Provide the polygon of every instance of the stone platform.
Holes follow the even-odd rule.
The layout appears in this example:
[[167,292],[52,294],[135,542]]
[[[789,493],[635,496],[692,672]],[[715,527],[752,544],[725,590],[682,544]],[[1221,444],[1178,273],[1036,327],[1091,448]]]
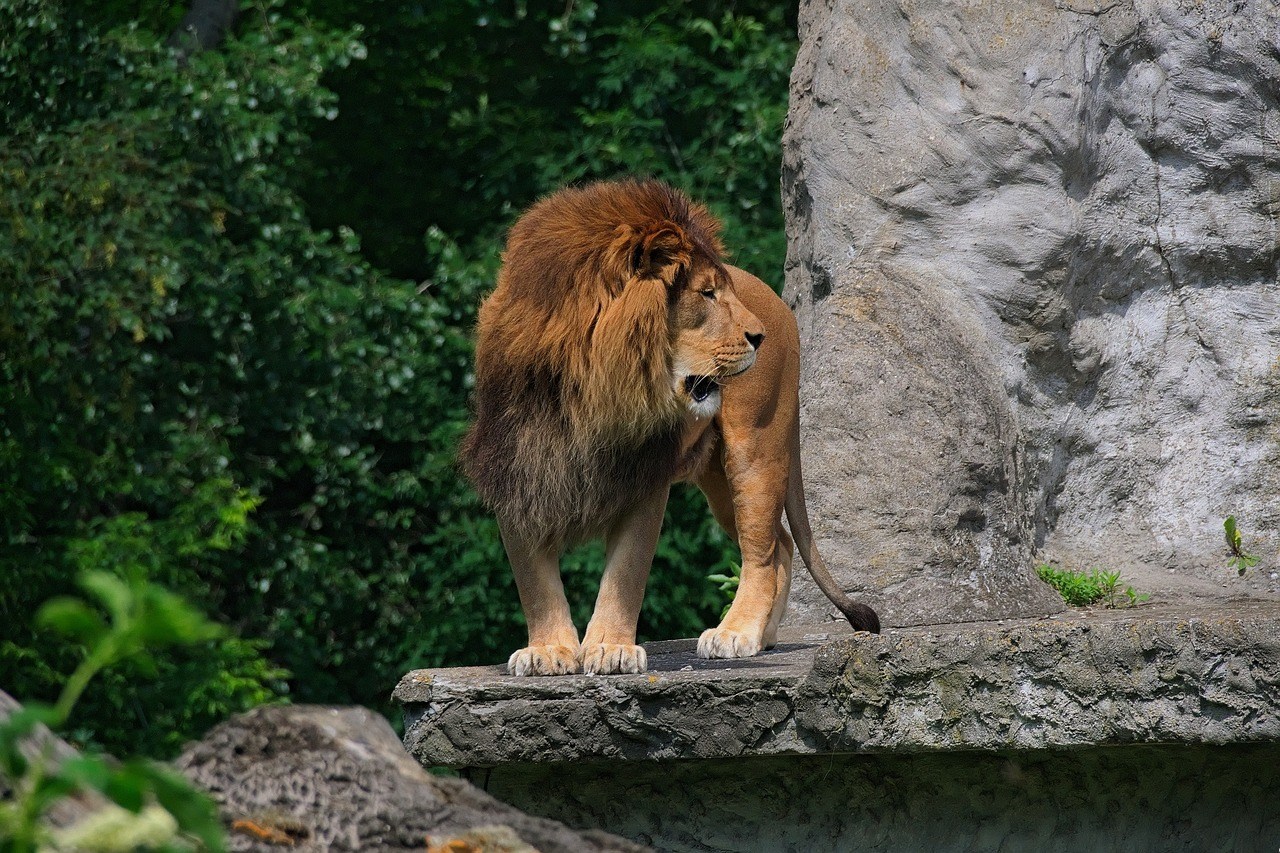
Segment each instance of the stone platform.
[[631,676],[509,677],[498,667],[414,671],[394,691],[405,710],[405,746],[423,765],[459,768],[507,802],[538,815],[614,832],[665,850],[808,849],[993,849],[1006,842],[1030,849],[1280,849],[1280,601],[1241,599],[1207,604],[1076,611],[1035,619],[889,629],[879,636],[853,635],[839,625],[789,629],[776,650],[741,662],[700,661],[690,640],[649,644],[650,672]]
[[1280,742],[1280,602],[1244,600],[1199,610],[1191,607],[1072,611],[1043,619],[890,629],[880,636],[852,635],[836,624],[827,629],[784,629],[778,649],[737,662],[698,660],[692,639],[648,644],[650,671],[643,675],[516,678],[498,666],[414,671],[405,676],[393,694],[406,710],[406,748],[424,764],[460,768],[484,768],[516,763],[694,758],[897,751],[1053,748],[1125,743],[1223,743]]

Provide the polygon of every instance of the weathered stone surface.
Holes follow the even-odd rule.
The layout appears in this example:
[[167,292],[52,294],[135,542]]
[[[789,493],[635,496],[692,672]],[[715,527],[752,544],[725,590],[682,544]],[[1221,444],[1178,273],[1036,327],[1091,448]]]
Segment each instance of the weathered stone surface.
[[[278,849],[283,844],[294,850],[423,850],[429,847],[510,853],[521,851],[642,851],[644,847],[600,832],[578,833],[554,821],[532,817],[496,800],[462,780],[432,776],[406,754],[386,720],[364,708],[261,707],[217,726],[201,741],[187,748],[176,764],[184,774],[214,797],[232,830],[231,850]],[[447,847],[449,840],[462,840],[462,846]],[[284,834],[272,843],[271,832]]]
[[[110,801],[95,791],[83,789],[57,799],[42,816],[49,826],[56,828],[68,827],[108,805]],[[19,749],[27,760],[33,760],[38,756],[43,756],[50,768],[79,755],[78,751],[41,724],[36,726],[34,731],[19,744]],[[0,724],[22,707],[20,703],[0,689]],[[0,772],[0,803],[8,799],[13,795],[13,781]]]
[[1280,603],[1254,601],[1213,608],[1144,608],[1066,613],[1060,616],[995,623],[892,629],[879,636],[844,634],[822,645],[825,635],[784,634],[779,650],[732,663],[698,660],[691,640],[649,645],[650,673],[636,676],[512,678],[497,667],[417,671],[404,676],[394,695],[406,708],[405,748],[425,766],[488,767],[511,764],[861,752],[1043,748],[1132,743],[1242,743],[1280,741]]
[[664,851],[878,851],[944,853],[1131,851],[1270,851],[1280,846],[1280,743],[1225,747],[1140,745],[1031,752],[843,755],[651,762],[515,765],[494,769],[488,789],[501,799],[574,825],[600,825]]
[[1087,619],[1044,620],[1011,627],[962,632],[952,630],[903,632],[871,647],[850,638],[834,641],[817,651],[811,676],[802,684],[797,699],[797,728],[812,734],[821,747],[834,750],[1023,749],[1127,743],[1234,743],[1280,741],[1280,604],[1244,604],[1204,615],[1190,609],[1154,620],[1111,610]]
[[[793,75],[783,177],[790,245],[785,295],[796,308],[804,340],[802,431],[810,509],[822,550],[843,584],[880,609],[887,624],[916,624],[1046,613],[1058,603],[1028,572],[1035,559],[1054,558],[1077,570],[1101,565],[1140,582],[1172,570],[1170,601],[1212,593],[1280,594],[1276,557],[1280,542],[1280,250],[1280,50],[1280,16],[1269,0],[1079,4],[1032,0],[960,4],[931,0],[812,0],[801,5],[801,49]],[[1241,580],[1227,568],[1221,521],[1235,513],[1261,566]],[[792,596],[794,622],[819,622],[834,611],[800,572]]]
[[405,748],[425,764],[458,767],[485,767],[514,762],[701,757],[805,751],[792,725],[796,687],[812,666],[813,644],[784,643],[768,654],[741,661],[706,661],[696,658],[696,640],[648,643],[648,674],[602,677],[582,675],[552,678],[514,677],[498,666],[414,671],[403,677],[393,696],[405,706]]

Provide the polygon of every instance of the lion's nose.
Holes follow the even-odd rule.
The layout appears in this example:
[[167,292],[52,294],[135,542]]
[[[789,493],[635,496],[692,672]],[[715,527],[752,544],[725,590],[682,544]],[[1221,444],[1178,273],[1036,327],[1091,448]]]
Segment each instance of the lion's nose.
[[753,333],[747,332],[745,334],[745,338],[751,346],[753,350],[758,350],[758,349],[764,338],[764,333]]

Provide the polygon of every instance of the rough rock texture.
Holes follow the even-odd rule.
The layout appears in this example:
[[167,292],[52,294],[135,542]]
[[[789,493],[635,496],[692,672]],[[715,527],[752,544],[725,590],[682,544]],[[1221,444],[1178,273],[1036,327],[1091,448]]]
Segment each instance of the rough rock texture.
[[291,848],[297,850],[423,850],[429,847],[475,853],[512,853],[532,851],[639,851],[646,848],[599,832],[578,833],[554,821],[531,817],[497,801],[462,780],[431,776],[407,755],[385,719],[363,708],[261,707],[215,727],[203,740],[188,747],[178,761],[179,770],[214,797],[232,830],[232,850]]
[[403,677],[393,696],[405,707],[405,748],[423,764],[456,767],[489,767],[510,762],[557,762],[610,759],[700,758],[807,751],[794,730],[794,703],[798,684],[812,666],[813,644],[784,642],[772,652],[743,661],[705,661],[697,658],[695,640],[647,643],[648,674],[604,677],[582,675],[550,678],[508,676],[501,666],[414,671]]
[[[936,853],[1156,851],[1272,851],[1280,844],[1280,744],[1223,747],[1142,745],[1035,752],[853,755],[749,758],[680,762],[512,765],[493,771],[489,791],[502,799],[574,825],[600,825],[664,851],[880,851]],[[606,800],[592,794],[602,789],[612,793]]]
[[[107,799],[95,791],[85,789],[55,800],[43,817],[54,828],[68,827],[107,805]],[[20,745],[21,753],[30,761],[41,755],[53,765],[77,757],[80,753],[41,723]],[[0,689],[0,723],[4,722],[23,706],[9,695]],[[0,802],[7,800],[13,793],[12,781],[0,770]]]
[[1137,618],[1113,613],[1095,620],[1048,620],[1007,629],[969,632],[933,631],[895,636],[872,648],[849,638],[832,642],[818,651],[810,678],[802,684],[797,699],[797,725],[825,749],[1043,749],[1047,747],[1134,743],[1232,743],[1280,741],[1280,606],[1244,605],[1204,615],[1185,610],[1173,618]]
[[635,676],[534,678],[507,677],[497,666],[408,673],[394,692],[406,711],[405,748],[423,764],[478,768],[515,764],[856,752],[1045,748],[1135,743],[1223,744],[1280,741],[1280,603],[1254,601],[1209,608],[1157,608],[1073,613],[1007,623],[892,629],[879,636],[844,634],[819,646],[826,635],[783,634],[779,650],[741,661],[715,662],[697,660],[692,640],[648,645],[650,673]]
[[[812,0],[801,5],[801,49],[792,79],[783,179],[790,246],[785,294],[798,311],[805,348],[802,425],[810,510],[823,552],[841,580],[898,625],[1028,615],[1059,606],[1028,572],[1034,559],[1053,558],[1070,568],[1107,567],[1139,580],[1173,571],[1172,592],[1241,591],[1275,595],[1280,528],[1280,110],[1280,26],[1274,1],[949,3],[942,0]],[[1264,561],[1242,580],[1227,568],[1221,521],[1235,513],[1249,550]],[[834,612],[800,572],[792,595],[794,623],[814,622]]]

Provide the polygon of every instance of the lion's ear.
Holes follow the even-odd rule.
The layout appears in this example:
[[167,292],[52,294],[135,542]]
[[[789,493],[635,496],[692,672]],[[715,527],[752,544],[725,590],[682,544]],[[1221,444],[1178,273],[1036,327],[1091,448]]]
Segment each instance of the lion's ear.
[[692,253],[692,244],[684,230],[670,222],[661,222],[635,233],[630,250],[630,271],[640,278],[670,278],[662,273],[674,266],[689,265]]

